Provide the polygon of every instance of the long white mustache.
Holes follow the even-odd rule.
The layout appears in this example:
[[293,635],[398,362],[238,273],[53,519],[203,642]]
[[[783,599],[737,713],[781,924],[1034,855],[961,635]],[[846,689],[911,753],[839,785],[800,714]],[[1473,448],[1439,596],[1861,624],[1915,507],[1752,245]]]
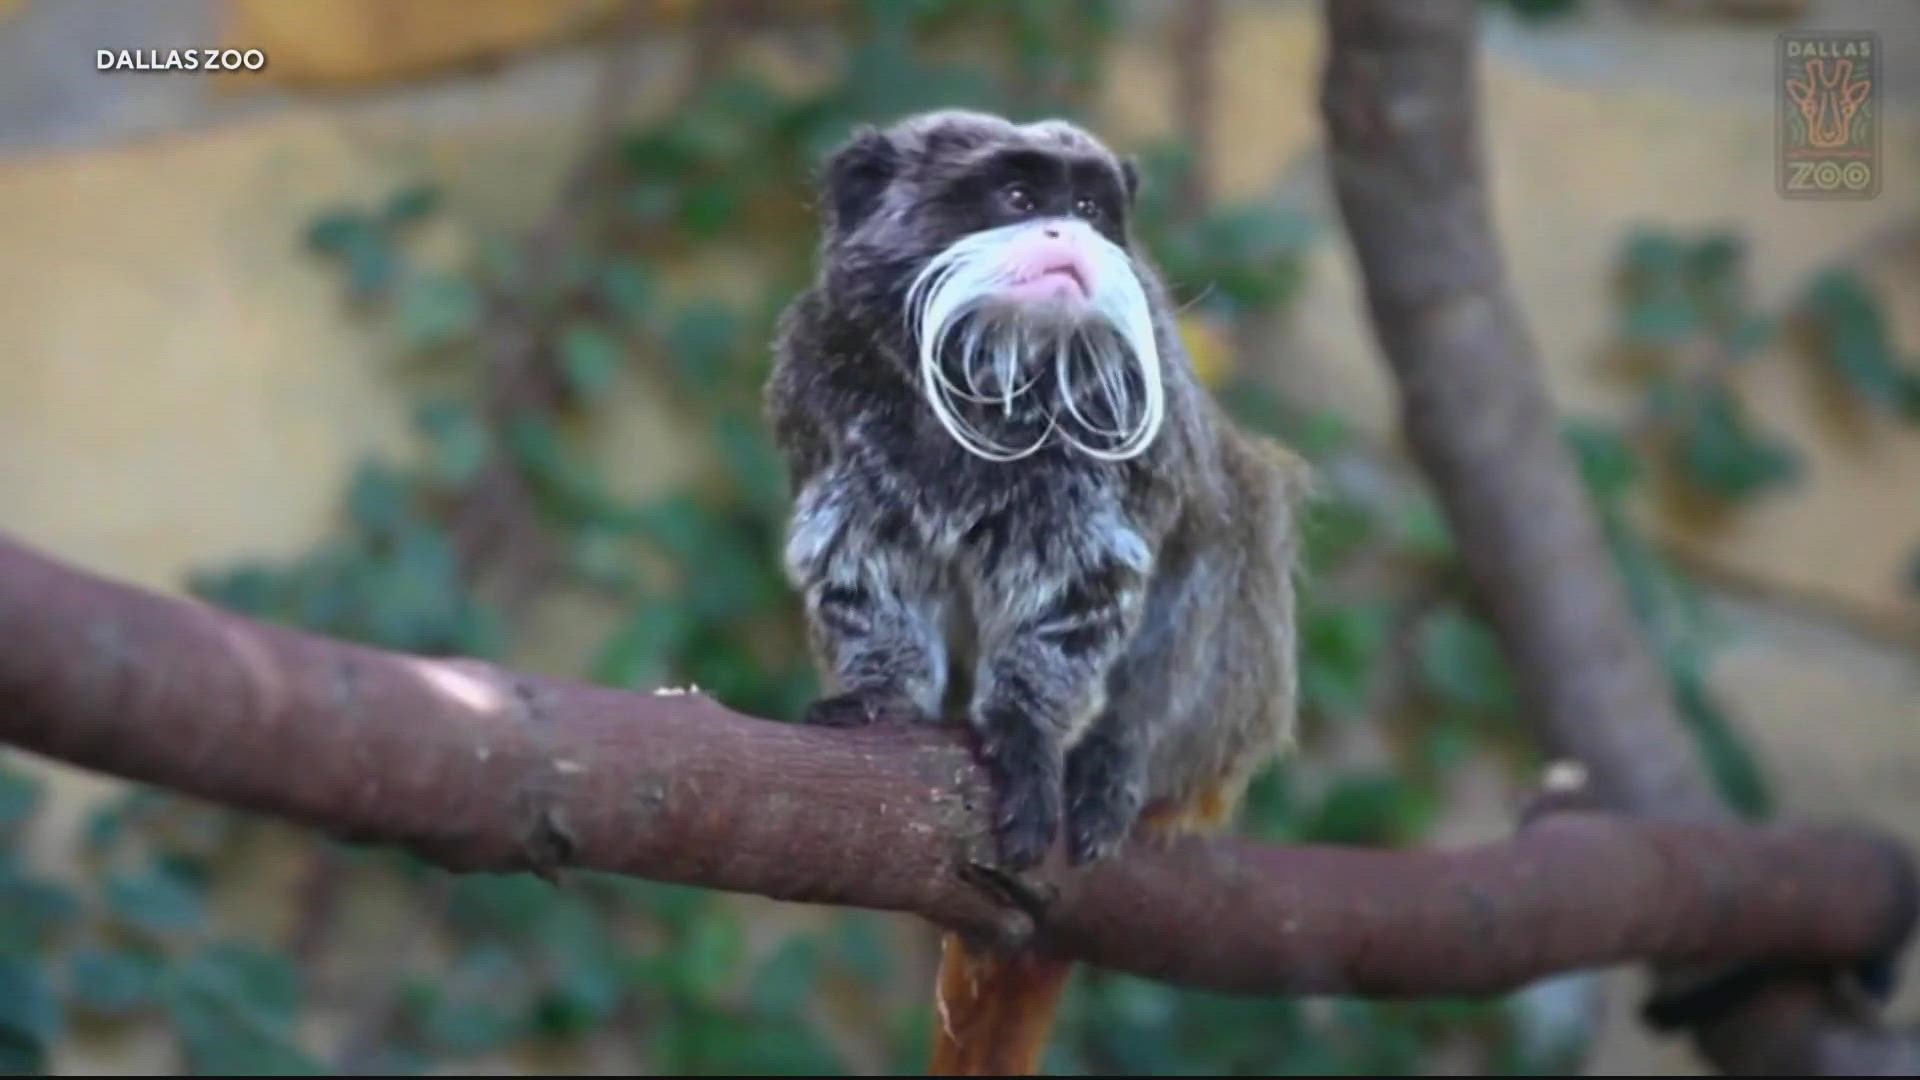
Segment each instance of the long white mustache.
[[[1100,459],[1118,461],[1138,456],[1150,446],[1164,422],[1165,406],[1161,367],[1148,300],[1125,252],[1082,222],[1071,220],[1025,222],[969,234],[935,257],[914,281],[907,292],[907,321],[918,345],[922,391],[942,427],[968,452],[991,461],[1016,461],[1041,449],[1056,433],[1077,450]],[[1008,246],[1028,231],[1044,226],[1069,230],[1090,264],[1091,291],[1083,317],[1068,319],[1019,304],[999,305],[999,294],[1014,282]],[[1053,355],[1055,401],[1044,407],[1046,429],[1027,447],[1007,446],[961,415],[961,402],[1000,406],[1003,416],[1012,416],[1014,402],[1043,381],[1038,373],[1016,386],[1023,359],[1044,357],[1050,349]],[[1075,368],[1076,344],[1080,355],[1091,355],[1097,393],[1112,426],[1097,423],[1082,412]],[[958,362],[965,386],[956,385],[941,360],[950,340],[961,327]],[[1095,442],[1084,441],[1075,430],[1101,437]]]

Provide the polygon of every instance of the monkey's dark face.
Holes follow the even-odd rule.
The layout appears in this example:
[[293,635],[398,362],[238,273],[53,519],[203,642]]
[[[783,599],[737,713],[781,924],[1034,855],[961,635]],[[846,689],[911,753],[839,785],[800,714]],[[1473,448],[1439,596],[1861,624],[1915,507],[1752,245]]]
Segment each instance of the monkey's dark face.
[[[941,113],[859,135],[830,159],[825,178],[826,278],[837,305],[898,358],[919,358],[912,373],[942,425],[970,452],[999,461],[1032,453],[1057,433],[1080,449],[1102,457],[1129,457],[1143,450],[1159,427],[1163,404],[1152,308],[1129,248],[1128,222],[1138,174],[1078,128],[1058,122],[1021,126],[975,113]],[[1044,428],[1020,450],[1000,440],[1008,431],[989,431],[988,411],[998,413],[991,426]]]
[[[826,163],[821,190],[829,275],[858,300],[891,290],[903,293],[908,281],[942,251],[967,236],[1031,223],[1041,239],[1050,226],[1061,243],[1008,254],[1038,276],[1059,272],[1058,289],[1034,287],[1032,295],[1087,296],[1087,240],[1097,236],[1125,253],[1131,247],[1127,224],[1138,183],[1138,171],[1081,130],[1059,121],[1022,126],[986,114],[952,111],[911,118],[887,130],[864,129],[837,150]],[[1085,227],[1086,232],[1059,236],[1061,225]]]
[[1112,158],[1084,151],[1047,150],[1016,144],[957,161],[924,184],[909,214],[923,219],[929,238],[942,250],[969,236],[990,233],[1007,237],[1008,291],[1014,300],[1086,301],[1092,293],[1091,241],[1101,238],[1124,253],[1128,245],[1126,218],[1129,209],[1122,169]]

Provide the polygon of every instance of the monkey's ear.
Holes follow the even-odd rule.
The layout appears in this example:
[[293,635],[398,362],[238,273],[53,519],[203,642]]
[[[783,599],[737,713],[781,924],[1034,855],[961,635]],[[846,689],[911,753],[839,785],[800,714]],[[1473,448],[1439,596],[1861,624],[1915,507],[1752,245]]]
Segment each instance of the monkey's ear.
[[1141,174],[1137,158],[1131,154],[1121,158],[1120,167],[1124,193],[1127,201],[1130,205],[1136,201],[1141,183]]
[[887,136],[876,128],[863,125],[855,130],[849,139],[829,155],[822,171],[820,187],[829,230],[835,233],[845,233],[855,228],[876,209],[887,186],[893,180],[900,163],[899,150]]

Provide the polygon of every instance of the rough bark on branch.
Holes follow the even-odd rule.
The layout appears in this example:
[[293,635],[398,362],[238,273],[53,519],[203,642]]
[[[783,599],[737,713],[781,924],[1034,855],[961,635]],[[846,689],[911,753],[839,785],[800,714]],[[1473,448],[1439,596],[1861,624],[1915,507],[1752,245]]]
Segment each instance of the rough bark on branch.
[[[398,844],[457,871],[590,868],[786,899],[909,912],[957,929],[1006,930],[1011,909],[975,886],[963,868],[987,852],[985,783],[955,732],[884,725],[861,732],[807,728],[737,715],[699,694],[632,693],[512,673],[487,664],[404,656],[331,640],[99,579],[0,537],[0,741],[57,759],[361,841]],[[1036,944],[1105,967],[1222,991],[1400,995],[1498,992],[1554,972],[1636,959],[1843,964],[1883,953],[1900,940],[1913,916],[1913,871],[1897,848],[1859,831],[1628,821],[1565,810],[1539,818],[1510,841],[1467,850],[1414,852],[1264,845],[1232,838],[1127,848],[1122,857],[1079,874],[1052,867],[1038,885],[1052,899],[1038,920]]]
[[[1659,669],[1640,635],[1548,396],[1524,321],[1507,285],[1487,192],[1475,66],[1476,0],[1323,0],[1328,37],[1321,96],[1336,197],[1361,270],[1374,331],[1399,387],[1402,424],[1413,454],[1433,483],[1459,544],[1465,570],[1510,659],[1529,715],[1550,750],[1583,762],[1606,804],[1642,817],[1713,822],[1729,819],[1681,726]],[[1881,1038],[1846,1019],[1816,978],[1779,987],[1700,1019],[1694,1033],[1704,1053],[1727,1072],[1842,1073],[1920,1071],[1920,1040]]]

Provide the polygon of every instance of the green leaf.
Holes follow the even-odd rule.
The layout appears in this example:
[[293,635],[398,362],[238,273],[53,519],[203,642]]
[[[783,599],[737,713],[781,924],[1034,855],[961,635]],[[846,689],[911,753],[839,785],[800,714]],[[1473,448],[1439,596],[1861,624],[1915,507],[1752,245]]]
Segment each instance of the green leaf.
[[1622,258],[1626,272],[1634,275],[1652,277],[1679,277],[1684,271],[1687,255],[1686,246],[1670,232],[1641,228],[1631,232],[1624,246]]
[[572,524],[591,524],[620,531],[635,529],[638,513],[609,496],[592,459],[573,450],[563,441],[560,430],[545,417],[527,414],[516,417],[506,430],[507,445],[550,512]]
[[27,1036],[0,1029],[0,1075],[25,1075],[40,1074],[46,1071],[46,1056],[41,1044]]
[[1347,845],[1380,846],[1405,844],[1418,836],[1434,813],[1434,799],[1402,778],[1392,774],[1354,771],[1336,778],[1303,835],[1306,842]]
[[551,885],[530,873],[462,875],[453,882],[453,890],[448,902],[448,917],[451,923],[472,933],[489,932],[511,934],[529,934],[558,902],[559,895]]
[[1441,719],[1427,725],[1422,735],[1423,764],[1438,772],[1445,772],[1456,768],[1468,759],[1478,742],[1475,731],[1455,716]]
[[731,478],[749,506],[770,514],[779,512],[787,503],[786,472],[784,464],[769,438],[764,425],[737,412],[727,410],[713,420],[712,441],[722,456]]
[[1278,394],[1260,380],[1235,373],[1229,375],[1224,384],[1215,389],[1212,395],[1224,410],[1239,424],[1258,434],[1272,436],[1289,443],[1309,458],[1315,454],[1304,445],[1286,406]]
[[1452,557],[1454,550],[1450,527],[1432,499],[1420,497],[1409,501],[1398,514],[1398,531],[1401,544],[1411,555],[1432,560],[1445,560]]
[[15,1064],[31,1063],[27,1071],[43,1071],[46,1052],[62,1031],[64,1021],[58,998],[39,964],[31,961],[0,958],[0,1062]]
[[73,1000],[79,1007],[98,1015],[123,1016],[147,1006],[156,1000],[163,970],[156,958],[141,952],[101,948],[85,948],[75,953],[69,960],[69,975]]
[[151,935],[164,936],[196,930],[204,924],[204,914],[200,895],[195,888],[176,874],[156,867],[141,874],[118,873],[107,876],[103,884],[102,893],[110,911],[124,924]]
[[416,222],[428,216],[438,208],[440,197],[438,189],[431,184],[422,182],[402,188],[391,197],[385,209],[384,216],[389,223],[400,224]]
[[653,289],[652,281],[643,267],[629,260],[613,260],[602,267],[598,282],[600,295],[616,315],[631,325],[640,322],[649,312]]
[[1808,290],[1804,303],[1810,316],[1817,352],[1846,384],[1871,403],[1912,419],[1920,419],[1920,375],[1904,369],[1896,355],[1882,306],[1867,284],[1855,272],[1831,269],[1818,276]]
[[434,1070],[435,1063],[424,1049],[414,1046],[392,1043],[373,1049],[365,1060],[364,1074],[376,1076],[421,1076],[430,1074]]
[[355,469],[346,498],[348,515],[354,525],[376,536],[396,535],[413,516],[411,495],[404,478],[390,467],[376,463],[364,463]]
[[710,514],[690,495],[683,492],[661,497],[643,506],[636,515],[636,526],[640,533],[674,559],[690,562],[699,556],[711,531]]
[[39,808],[43,785],[38,777],[0,765],[0,835],[25,823]]
[[1511,708],[1514,698],[1510,679],[1498,644],[1490,629],[1458,607],[1450,605],[1435,609],[1423,620],[1418,637],[1418,660],[1423,686],[1439,700],[1451,706],[1478,712],[1499,713]]
[[1738,317],[1726,337],[1728,349],[1736,358],[1745,356],[1763,347],[1773,339],[1777,331],[1774,321],[1763,315],[1755,313],[1747,313]]
[[694,188],[686,193],[679,205],[679,224],[691,236],[697,238],[711,238],[721,234],[738,219],[740,211],[740,196],[730,185],[711,182]]
[[681,198],[679,187],[669,182],[643,180],[632,185],[622,194],[620,205],[624,213],[636,224],[644,226],[661,224],[676,215]]
[[735,920],[725,912],[709,909],[691,925],[687,939],[679,954],[681,982],[698,1001],[715,1001],[734,976],[744,944],[740,928]]
[[[783,592],[780,580],[764,552],[739,529],[710,530],[699,560],[684,567],[686,598],[696,617],[710,621],[722,621],[746,616],[762,609]],[[749,655],[744,662],[756,671],[761,665]]]
[[1180,1000],[1173,988],[1136,977],[1120,977],[1105,980],[1099,1002],[1102,1014],[1113,1019],[1091,1032],[1097,1052],[1103,1057],[1128,1062],[1130,1069],[1145,1073],[1167,1075],[1176,1072],[1184,1056],[1176,1042]]
[[585,981],[569,980],[540,994],[533,1005],[530,1023],[532,1030],[546,1037],[560,1039],[576,1039],[592,1031],[609,1016],[617,997],[617,984],[596,976]]
[[889,953],[879,934],[874,918],[866,912],[842,912],[837,921],[834,935],[833,954],[836,963],[869,987],[880,987],[888,979],[891,968]]
[[1602,503],[1609,503],[1626,495],[1639,478],[1640,466],[1632,450],[1618,433],[1595,422],[1572,420],[1566,424],[1563,435],[1574,455],[1582,477],[1590,493]]
[[754,1009],[769,1017],[787,1016],[797,1011],[814,993],[820,965],[819,947],[811,937],[795,936],[782,944],[760,966],[751,983],[751,1001]]
[[1678,665],[1670,663],[1669,668],[1681,714],[1692,732],[1722,797],[1738,812],[1749,818],[1763,818],[1772,812],[1773,799],[1764,771],[1735,726],[1715,701],[1703,675],[1696,665]]
[[522,1035],[527,1029],[522,1014],[530,977],[504,947],[489,943],[472,948],[457,958],[442,981],[418,984],[409,991],[405,1004],[428,1046],[437,1052],[457,1057],[467,1057],[494,1052]]
[[708,893],[698,888],[670,883],[624,879],[623,884],[655,920],[676,933],[683,932],[702,916],[708,902]]
[[638,584],[628,537],[616,530],[597,523],[584,523],[577,529],[568,544],[568,566],[593,587],[616,597],[630,594],[637,590]]
[[0,850],[0,911],[6,915],[0,919],[0,956],[37,953],[49,935],[72,922],[82,910],[79,900],[64,886],[32,877],[21,869],[7,851]]
[[629,950],[609,932],[598,913],[575,896],[569,895],[548,914],[535,937],[556,976],[536,1001],[532,1016],[535,1029],[552,1036],[575,1037],[593,1030],[613,1017],[622,1000],[631,959]]
[[791,1020],[742,1023],[728,1010],[683,1007],[655,1033],[658,1044],[647,1056],[668,1073],[728,1076],[783,1075],[808,1076],[844,1075],[848,1068],[809,1025]]
[[1726,389],[1717,387],[1698,393],[1681,440],[1678,462],[1693,481],[1713,493],[1735,500],[1747,499],[1766,489],[1792,481],[1798,473],[1796,456],[1783,444],[1768,439],[1753,430],[1740,404]]
[[665,675],[669,657],[685,640],[691,628],[687,612],[673,605],[658,603],[646,603],[641,605],[603,646],[592,668],[594,681],[607,685],[630,689],[644,689],[658,686]]
[[470,1057],[494,1052],[512,1040],[525,1026],[500,1004],[479,999],[441,997],[427,1013],[422,1023],[424,1036],[430,1045],[442,1053],[458,1057]]
[[479,295],[468,280],[453,275],[436,273],[424,275],[408,280],[398,293],[396,317],[403,343],[417,349],[433,349],[464,339],[478,327],[482,307]]
[[1370,603],[1325,607],[1310,603],[1303,606],[1302,628],[1303,662],[1301,677],[1303,696],[1317,709],[1337,714],[1353,714],[1365,707],[1367,692],[1372,684],[1374,664],[1385,639],[1390,614],[1384,604]]
[[1302,454],[1315,458],[1326,456],[1350,446],[1352,439],[1352,425],[1346,418],[1331,410],[1321,409],[1312,412],[1305,416],[1295,437],[1297,447]]
[[598,395],[610,385],[622,362],[623,349],[619,341],[600,324],[588,321],[578,321],[568,327],[559,343],[562,371],[570,388],[580,396],[590,398]]
[[740,320],[734,312],[717,303],[701,302],[688,307],[675,318],[667,335],[667,344],[674,369],[690,388],[702,392],[712,392],[723,383],[727,370],[727,360],[737,344],[740,331]]
[[347,265],[349,289],[354,296],[364,298],[384,291],[398,275],[399,259],[385,235],[370,227],[354,232],[346,241],[342,254]]
[[1524,19],[1537,20],[1545,20],[1570,16],[1578,9],[1580,0],[1506,0],[1516,13]]
[[1221,206],[1194,224],[1179,223],[1152,245],[1161,252],[1170,279],[1210,288],[1220,301],[1243,310],[1266,310],[1290,296],[1300,280],[1302,259],[1316,229],[1310,218],[1282,206],[1264,201]]
[[1667,345],[1677,342],[1700,328],[1699,315],[1687,297],[1675,295],[1655,295],[1643,299],[1627,308],[1621,332],[1629,342],[1648,345]]
[[1686,254],[1688,274],[1698,280],[1709,282],[1731,280],[1737,277],[1745,256],[1746,244],[1735,233],[1715,231],[1702,236]]
[[435,482],[450,486],[462,485],[473,479],[487,460],[491,451],[490,434],[470,406],[460,401],[436,398],[423,401],[414,410],[414,422],[429,444],[425,470]]
[[298,975],[286,958],[243,946],[218,943],[197,952],[172,974],[166,985],[168,1009],[194,1072],[223,1075],[319,1075],[324,1068],[300,1047],[294,1035],[294,1014],[299,998]]
[[1372,538],[1377,525],[1371,509],[1357,500],[1331,495],[1309,504],[1303,525],[1303,536],[1306,565],[1315,570],[1325,570],[1338,565],[1343,558],[1363,548]]
[[305,231],[306,246],[317,253],[334,256],[345,254],[361,237],[373,230],[373,222],[360,212],[345,208],[334,208],[318,214]]

